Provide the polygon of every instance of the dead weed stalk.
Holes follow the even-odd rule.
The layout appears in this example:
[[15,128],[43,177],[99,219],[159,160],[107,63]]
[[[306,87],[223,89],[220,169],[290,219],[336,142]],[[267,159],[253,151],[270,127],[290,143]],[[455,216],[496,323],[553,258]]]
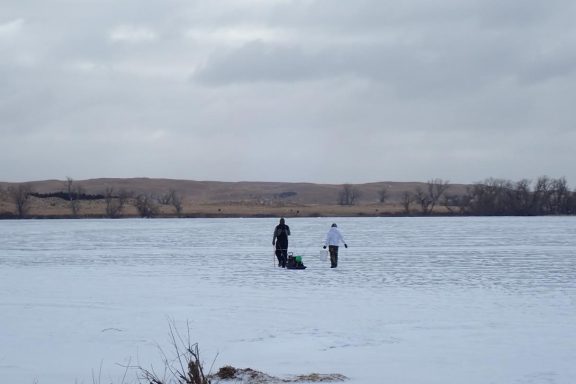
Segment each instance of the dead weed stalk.
[[203,364],[201,360],[198,343],[190,343],[190,326],[187,327],[188,333],[186,341],[183,339],[175,326],[172,320],[169,325],[171,344],[175,357],[171,359],[167,356],[165,352],[160,348],[161,353],[163,357],[164,371],[161,375],[155,372],[153,368],[149,370],[142,367],[138,367],[140,374],[139,381],[148,384],[211,384],[210,380],[204,372]]

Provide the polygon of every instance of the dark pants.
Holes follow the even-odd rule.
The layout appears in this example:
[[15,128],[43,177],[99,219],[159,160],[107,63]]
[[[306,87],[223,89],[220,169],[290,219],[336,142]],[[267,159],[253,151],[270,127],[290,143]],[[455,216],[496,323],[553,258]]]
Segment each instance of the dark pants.
[[287,257],[287,246],[284,247],[280,246],[277,243],[275,253],[278,260],[278,266],[284,268],[286,267]]
[[336,268],[338,263],[338,246],[334,246],[330,245],[329,247],[329,251],[331,264],[331,268]]

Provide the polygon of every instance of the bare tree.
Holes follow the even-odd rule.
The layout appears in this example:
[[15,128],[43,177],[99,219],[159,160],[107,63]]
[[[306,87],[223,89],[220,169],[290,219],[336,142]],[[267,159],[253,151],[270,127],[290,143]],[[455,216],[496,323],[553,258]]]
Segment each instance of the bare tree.
[[19,184],[14,187],[9,187],[7,191],[9,197],[16,207],[16,213],[19,218],[25,218],[28,214],[30,207],[30,197],[33,192],[31,186],[27,184]]
[[510,201],[514,187],[512,183],[508,180],[489,178],[483,182],[475,184],[471,189],[472,198],[470,207],[471,213],[483,215],[500,215],[511,214],[510,209],[511,205]]
[[161,195],[156,198],[157,202],[162,205],[170,205],[174,208],[176,213],[179,218],[181,214],[183,205],[182,204],[183,199],[181,195],[174,189],[170,189],[166,194]]
[[410,192],[406,191],[402,193],[401,199],[401,203],[405,214],[410,214],[410,208],[411,204],[414,200],[414,196]]
[[537,215],[546,214],[548,210],[548,205],[551,186],[551,181],[549,177],[545,176],[542,176],[537,179],[533,195],[533,201],[532,205],[534,209],[534,213]]
[[9,199],[9,196],[7,191],[1,186],[0,187],[0,201],[5,201]]
[[555,214],[561,214],[567,211],[570,192],[567,183],[566,179],[563,177],[559,179],[554,179],[551,181],[550,188],[549,201],[550,213]]
[[360,196],[359,190],[353,186],[349,184],[344,184],[339,194],[338,201],[339,205],[356,205],[357,201]]
[[437,178],[437,179],[428,180],[427,184],[428,194],[431,201],[430,211],[431,213],[439,200],[450,186],[448,181]]
[[389,197],[389,188],[388,186],[384,186],[378,191],[379,203],[384,204],[387,200]]
[[157,195],[152,195],[152,196],[156,201],[158,204],[163,205],[170,205],[171,203],[171,198],[170,193],[165,193],[167,194]]
[[115,192],[113,187],[107,187],[105,191],[106,216],[110,218],[117,218],[121,216],[122,212],[127,201],[129,197],[129,193],[124,190],[120,190],[116,196]]
[[140,216],[144,218],[150,218],[155,217],[158,213],[159,209],[156,203],[154,198],[149,194],[140,194],[135,198],[134,204]]
[[515,183],[512,201],[512,208],[515,214],[524,215],[529,215],[533,210],[532,204],[533,204],[532,198],[531,185],[531,181],[527,179],[523,179]]
[[431,179],[426,184],[426,190],[424,190],[420,187],[417,188],[415,194],[415,199],[419,204],[424,215],[427,215],[432,213],[439,200],[445,192],[449,187],[448,181],[445,181],[441,179]]
[[70,207],[73,217],[78,217],[80,210],[80,199],[84,193],[84,189],[79,185],[75,184],[74,180],[70,177],[67,177],[65,182],[66,188],[66,192],[68,196]]
[[483,182],[475,184],[468,188],[468,205],[467,209],[468,213],[476,215],[529,215],[534,214],[538,210],[537,205],[544,204],[543,202],[537,202],[533,194],[530,190],[530,181],[524,180],[514,183],[508,180],[489,178]]
[[426,215],[430,212],[431,208],[430,210],[431,201],[428,194],[420,187],[417,187],[413,198],[420,206],[423,214]]
[[572,215],[576,214],[576,190],[570,193],[567,200],[567,207],[566,214],[570,214]]
[[180,217],[182,213],[183,205],[183,199],[181,195],[175,190],[171,189],[168,194],[169,196],[169,204],[173,206],[175,210],[178,217]]

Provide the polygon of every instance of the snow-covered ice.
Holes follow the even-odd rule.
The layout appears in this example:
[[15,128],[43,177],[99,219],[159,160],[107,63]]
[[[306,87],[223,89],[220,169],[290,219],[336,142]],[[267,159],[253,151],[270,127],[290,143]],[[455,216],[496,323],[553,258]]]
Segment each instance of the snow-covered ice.
[[[0,383],[60,384],[67,383],[121,383],[125,364],[162,367],[159,347],[170,353],[169,323],[198,342],[205,365],[248,367],[276,376],[315,373],[338,373],[348,376],[351,384],[385,383],[428,384],[576,384],[576,217],[537,218],[318,218],[286,219],[292,233],[289,246],[295,255],[302,255],[307,268],[303,271],[284,270],[275,266],[271,241],[276,219],[209,219],[0,221]],[[323,239],[332,222],[336,220],[350,247],[341,250],[339,268],[333,269],[319,256]],[[129,370],[127,382],[132,382],[137,372]]]

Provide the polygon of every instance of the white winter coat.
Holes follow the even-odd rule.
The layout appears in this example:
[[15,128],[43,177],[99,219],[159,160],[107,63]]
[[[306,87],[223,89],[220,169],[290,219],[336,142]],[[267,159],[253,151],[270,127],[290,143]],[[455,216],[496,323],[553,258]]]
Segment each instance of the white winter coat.
[[327,234],[326,238],[325,243],[324,245],[329,246],[338,246],[341,244],[339,243],[345,244],[344,238],[343,237],[339,230],[335,227],[331,227]]

